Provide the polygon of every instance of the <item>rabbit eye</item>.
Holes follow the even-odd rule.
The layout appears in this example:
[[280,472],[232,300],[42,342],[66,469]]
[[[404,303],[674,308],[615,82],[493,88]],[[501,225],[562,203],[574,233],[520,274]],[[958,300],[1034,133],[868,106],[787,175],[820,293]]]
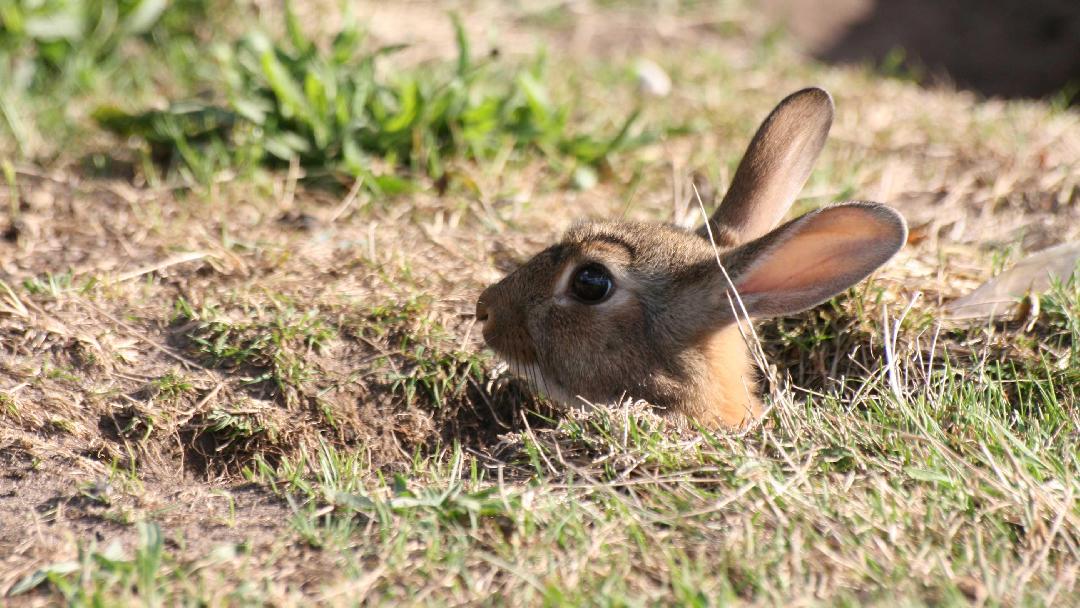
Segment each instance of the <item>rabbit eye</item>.
[[610,294],[614,286],[612,278],[609,272],[602,264],[591,263],[581,267],[576,271],[570,286],[571,291],[576,298],[587,304],[596,304],[605,300]]

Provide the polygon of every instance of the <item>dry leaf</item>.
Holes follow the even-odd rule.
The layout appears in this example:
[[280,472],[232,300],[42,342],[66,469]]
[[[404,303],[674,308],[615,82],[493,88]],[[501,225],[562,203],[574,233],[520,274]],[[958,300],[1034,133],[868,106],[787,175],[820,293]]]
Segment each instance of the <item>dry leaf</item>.
[[971,293],[948,304],[944,308],[949,317],[955,320],[998,317],[1008,314],[1020,298],[1031,292],[1044,292],[1051,284],[1051,277],[1056,277],[1060,280],[1067,280],[1076,269],[1080,258],[1080,241],[1057,245],[1026,257],[1009,270],[1005,271],[983,284]]

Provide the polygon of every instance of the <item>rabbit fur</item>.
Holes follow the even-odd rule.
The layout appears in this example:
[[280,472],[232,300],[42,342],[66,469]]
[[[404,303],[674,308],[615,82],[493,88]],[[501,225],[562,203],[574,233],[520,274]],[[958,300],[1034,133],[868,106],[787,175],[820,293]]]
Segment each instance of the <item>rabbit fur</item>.
[[660,411],[710,427],[738,428],[757,419],[762,412],[753,363],[737,320],[790,314],[815,306],[860,281],[891,258],[906,240],[907,228],[901,215],[878,203],[851,202],[818,209],[777,227],[807,180],[832,123],[833,101],[825,90],[809,87],[786,97],[765,119],[748,147],[725,196],[711,218],[695,232],[664,224],[609,221],[578,223],[564,237],[481,294],[476,313],[486,343],[542,393],[563,404],[606,403],[629,398],[646,400]]

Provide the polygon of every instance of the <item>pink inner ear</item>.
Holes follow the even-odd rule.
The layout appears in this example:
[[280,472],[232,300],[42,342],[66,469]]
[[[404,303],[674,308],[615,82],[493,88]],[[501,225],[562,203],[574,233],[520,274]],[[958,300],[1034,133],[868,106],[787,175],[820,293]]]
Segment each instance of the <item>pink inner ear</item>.
[[854,275],[863,275],[884,261],[875,252],[887,248],[895,239],[894,230],[868,210],[857,207],[846,208],[837,207],[809,218],[801,225],[793,226],[794,235],[761,255],[762,259],[751,267],[736,284],[740,293],[746,295],[782,292],[825,291],[842,290],[848,285],[838,285]]

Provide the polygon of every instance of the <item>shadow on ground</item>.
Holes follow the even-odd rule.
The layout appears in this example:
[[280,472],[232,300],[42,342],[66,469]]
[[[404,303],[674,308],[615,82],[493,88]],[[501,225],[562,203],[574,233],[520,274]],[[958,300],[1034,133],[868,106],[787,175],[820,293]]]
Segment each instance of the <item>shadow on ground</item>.
[[829,63],[867,63],[914,75],[927,84],[950,82],[988,97],[1039,98],[1070,91],[1076,104],[1075,88],[1080,87],[1080,4],[1074,0],[902,0],[762,0],[767,11],[784,23],[801,45],[815,57]]

